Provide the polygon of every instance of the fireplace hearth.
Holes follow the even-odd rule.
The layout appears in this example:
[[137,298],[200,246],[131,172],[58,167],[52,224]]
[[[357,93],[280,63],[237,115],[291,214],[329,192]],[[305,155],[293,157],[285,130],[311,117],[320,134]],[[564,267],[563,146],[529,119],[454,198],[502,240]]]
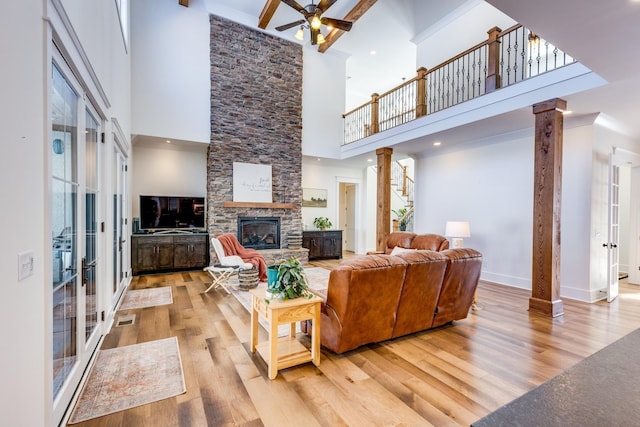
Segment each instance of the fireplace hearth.
[[280,249],[280,217],[238,217],[237,237],[239,242],[246,248],[261,249]]

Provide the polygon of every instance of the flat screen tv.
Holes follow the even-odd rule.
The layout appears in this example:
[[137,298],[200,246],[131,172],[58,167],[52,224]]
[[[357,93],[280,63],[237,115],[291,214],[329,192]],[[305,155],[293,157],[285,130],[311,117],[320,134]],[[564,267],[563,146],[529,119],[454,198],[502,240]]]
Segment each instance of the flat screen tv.
[[140,228],[146,230],[153,229],[205,228],[205,197],[153,196],[140,195]]

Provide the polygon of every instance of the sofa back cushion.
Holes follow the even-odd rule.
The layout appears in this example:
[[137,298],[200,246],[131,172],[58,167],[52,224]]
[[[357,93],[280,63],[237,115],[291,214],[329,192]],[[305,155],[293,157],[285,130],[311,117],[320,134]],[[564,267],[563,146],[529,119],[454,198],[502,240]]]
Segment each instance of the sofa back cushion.
[[395,316],[406,270],[406,262],[399,257],[384,255],[371,255],[344,261],[331,271],[330,275],[326,301],[323,311],[340,324],[339,331],[331,331],[321,326],[322,344],[332,350],[339,353],[356,348],[364,344],[386,340],[391,338],[395,321]]
[[481,271],[482,263],[482,257],[481,253],[473,249],[461,248],[444,250],[446,251],[440,252],[449,259],[445,273],[439,299],[437,305],[437,310],[432,327],[436,327],[452,321],[466,318],[472,303],[474,294],[477,287]]
[[411,243],[414,238],[416,234],[409,232],[393,232],[388,235],[385,253],[390,254],[392,250],[396,247],[407,248],[407,249],[411,248]]
[[416,235],[414,239],[412,239],[410,248],[415,249],[437,251],[441,251],[445,250],[449,248],[449,241],[443,236],[436,234],[419,234],[421,235]]
[[431,251],[415,250],[397,255],[408,263],[401,295],[396,314],[396,321],[393,331],[393,338],[430,328],[433,322],[435,310],[448,261],[447,257],[439,252]]

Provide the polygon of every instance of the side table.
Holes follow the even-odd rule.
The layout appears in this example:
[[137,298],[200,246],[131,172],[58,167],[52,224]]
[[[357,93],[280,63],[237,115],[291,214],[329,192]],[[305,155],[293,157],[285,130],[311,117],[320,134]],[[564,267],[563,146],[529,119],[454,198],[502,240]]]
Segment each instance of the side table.
[[[250,290],[252,297],[251,328],[251,352],[257,351],[267,363],[269,379],[275,379],[279,370],[311,361],[316,366],[320,366],[320,316],[322,299],[315,295],[310,298],[305,297],[289,300],[271,299],[268,304],[265,300],[265,289],[260,288]],[[308,349],[296,339],[296,322],[312,319],[311,350]],[[258,345],[258,319],[261,314],[267,320],[269,327],[269,341]],[[290,323],[289,335],[284,337],[278,337],[278,325]]]

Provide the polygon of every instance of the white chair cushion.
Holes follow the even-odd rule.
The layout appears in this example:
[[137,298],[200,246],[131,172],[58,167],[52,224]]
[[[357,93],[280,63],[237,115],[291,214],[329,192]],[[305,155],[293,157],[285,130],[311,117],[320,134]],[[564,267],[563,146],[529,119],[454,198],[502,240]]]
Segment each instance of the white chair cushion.
[[242,258],[236,255],[232,255],[226,256],[222,245],[218,239],[212,236],[211,240],[214,251],[219,261],[222,266],[228,266],[239,267],[242,269],[253,269],[253,264],[245,262]]
[[236,255],[233,255],[229,256],[224,256],[220,259],[220,263],[225,266],[236,266],[240,267],[244,269],[249,269],[253,268],[253,264],[245,262],[242,258]]

